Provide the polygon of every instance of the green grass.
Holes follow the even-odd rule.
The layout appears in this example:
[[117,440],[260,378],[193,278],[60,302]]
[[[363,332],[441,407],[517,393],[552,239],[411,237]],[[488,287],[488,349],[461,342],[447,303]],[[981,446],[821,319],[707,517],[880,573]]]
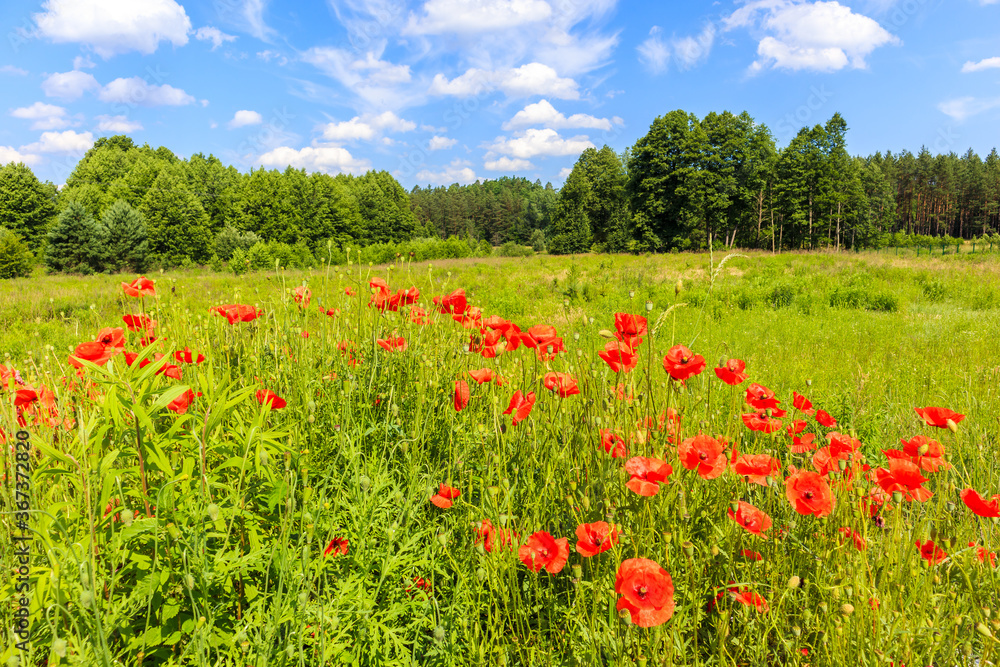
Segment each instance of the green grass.
[[[115,358],[73,382],[67,354],[141,305],[122,296],[121,277],[40,276],[8,282],[0,294],[0,351],[27,383],[54,389],[59,416],[76,422],[72,429],[29,423],[33,453],[32,649],[27,664],[318,665],[866,664],[954,665],[996,660],[1000,590],[996,570],[979,563],[969,541],[997,551],[995,521],[974,516],[957,496],[967,486],[987,496],[1000,493],[996,340],[1000,330],[999,262],[987,255],[931,256],[750,253],[746,258],[699,255],[550,257],[452,260],[389,267],[347,266],[236,277],[197,270],[156,274],[157,294],[142,306],[159,324],[147,357],[188,347],[208,357],[202,366],[183,365],[179,382]],[[837,431],[855,435],[871,468],[888,465],[881,451],[921,433],[942,441],[951,469],[925,475],[934,497],[924,503],[893,502],[878,523],[866,517],[861,501],[876,486],[857,469],[853,481],[833,474],[836,508],[828,518],[798,515],[786,499],[782,477],[763,488],[728,472],[711,481],[683,468],[666,432],[637,436],[637,422],[671,407],[683,415],[677,442],[701,432],[723,435],[744,454],[770,452],[786,465],[811,469],[810,455],[791,454],[783,430],[769,437],[743,427],[743,390],[719,383],[711,369],[728,358],[744,359],[750,380],[771,387],[789,411],[795,390],[838,419]],[[415,285],[428,312],[432,298],[464,287],[470,304],[520,325],[554,324],[568,349],[546,365],[525,347],[488,360],[465,350],[471,333],[442,314],[429,326],[368,308],[369,279],[379,275],[397,290]],[[615,575],[622,560],[652,558],[673,577],[676,611],[668,622],[646,630],[616,612]],[[485,552],[473,528],[485,519],[526,539],[536,530],[571,539],[569,562],[559,574],[531,573],[512,551]],[[640,497],[624,486],[629,476],[599,445],[601,428],[626,437],[631,455],[662,457],[674,466],[670,480],[655,497]],[[619,379],[598,356],[617,312],[648,315],[649,329],[636,370]],[[584,559],[573,549],[577,525],[602,520],[619,524],[622,540],[608,552]],[[6,449],[0,562],[12,571],[15,497],[14,456]],[[705,357],[709,367],[684,385],[669,381],[662,358],[677,343]],[[725,516],[734,500],[749,501],[775,519],[769,539],[751,535]],[[967,415],[955,433],[923,426],[913,407],[944,406]],[[228,302],[257,305],[266,314],[254,322],[231,326],[208,309]],[[515,390],[537,392],[537,403],[527,420],[513,426],[504,411]],[[581,394],[561,399],[542,386],[549,371],[567,372],[578,380]],[[745,585],[768,600],[764,614],[725,595],[727,585]],[[932,538],[951,555],[944,563],[928,567],[913,542]],[[463,490],[452,509],[440,510],[427,501],[442,482]],[[202,393],[183,417],[165,409],[183,387]],[[263,387],[288,400],[286,409],[267,411],[253,397]],[[8,437],[16,428],[13,392],[6,391],[0,425]],[[494,368],[507,384],[476,386],[466,371]],[[452,405],[455,379],[471,383],[470,404],[458,413]],[[393,333],[407,339],[407,350],[388,354],[374,342]],[[306,283],[313,303],[303,311],[293,301],[292,288]],[[347,555],[322,555],[334,536],[350,540]],[[842,526],[864,535],[867,551],[839,539]],[[336,346],[351,340],[364,363],[353,367]],[[622,380],[635,401],[617,401],[612,388]],[[11,579],[0,582],[2,598],[13,598]],[[0,661],[16,654],[6,635]],[[0,615],[9,629],[14,608],[5,606]],[[137,334],[129,334],[128,350],[140,352]],[[761,553],[760,562],[741,556],[743,549]],[[809,422],[819,440],[828,430]],[[320,316],[316,304],[340,313]]]

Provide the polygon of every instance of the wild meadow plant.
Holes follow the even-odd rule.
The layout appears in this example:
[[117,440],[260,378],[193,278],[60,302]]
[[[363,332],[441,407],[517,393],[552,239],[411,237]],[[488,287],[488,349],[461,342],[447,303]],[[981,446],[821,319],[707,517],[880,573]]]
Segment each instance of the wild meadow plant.
[[[50,353],[0,365],[0,437],[4,442],[2,564],[12,572],[18,490],[30,489],[30,643],[18,649],[12,609],[4,607],[3,659],[23,664],[150,665],[709,665],[986,665],[997,661],[1000,605],[996,559],[1000,490],[991,417],[998,405],[986,342],[968,342],[971,364],[949,358],[958,381],[945,382],[942,363],[906,355],[928,336],[917,302],[905,316],[826,307],[820,313],[719,309],[734,293],[713,261],[703,276],[632,285],[626,271],[617,310],[590,309],[573,295],[530,323],[500,311],[527,307],[531,286],[512,297],[492,269],[462,286],[454,276],[361,266],[308,274],[291,285],[282,273],[250,286],[236,278],[227,297],[194,309],[192,303],[222,295],[206,284],[201,295],[176,294],[177,283],[141,277],[115,288],[116,315],[83,327],[69,355]],[[12,441],[18,430],[30,433],[31,484],[19,487]],[[872,350],[874,340],[890,330],[902,331],[894,367]],[[580,273],[560,279],[600,294]],[[4,599],[16,599],[13,579],[1,582]],[[827,368],[814,360],[839,357],[846,368]],[[956,314],[955,332],[972,325]],[[830,331],[856,338],[833,343]]]

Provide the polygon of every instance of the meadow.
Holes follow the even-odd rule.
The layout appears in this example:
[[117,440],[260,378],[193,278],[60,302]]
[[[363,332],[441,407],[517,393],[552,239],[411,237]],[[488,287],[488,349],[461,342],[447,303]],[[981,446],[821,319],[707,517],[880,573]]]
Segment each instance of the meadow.
[[[1,660],[33,665],[989,665],[1000,655],[1000,581],[996,569],[1000,484],[1000,358],[1000,258],[991,254],[744,253],[492,258],[372,266],[366,263],[234,276],[193,269],[146,276],[33,276],[0,285],[0,440],[5,442],[0,506],[4,601]],[[30,548],[26,598],[19,589],[17,549]],[[30,641],[15,636],[21,606],[30,612]],[[27,431],[30,454],[20,457],[16,432]],[[17,475],[26,458],[31,477]]]

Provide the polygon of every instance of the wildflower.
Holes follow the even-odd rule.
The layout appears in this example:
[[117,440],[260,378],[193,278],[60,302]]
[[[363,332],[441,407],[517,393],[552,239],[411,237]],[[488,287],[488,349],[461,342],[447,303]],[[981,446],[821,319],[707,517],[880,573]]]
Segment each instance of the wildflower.
[[612,371],[616,373],[632,371],[637,365],[638,361],[638,357],[628,345],[618,340],[610,340],[605,345],[604,349],[598,352],[598,356],[608,364]]
[[606,452],[610,454],[612,458],[624,458],[627,454],[626,445],[624,439],[620,436],[614,433],[609,429],[600,429],[601,444]]
[[646,317],[621,313],[614,313],[615,320],[616,338],[630,348],[635,349],[642,343],[644,337],[647,333],[647,321]]
[[757,593],[752,591],[745,587],[730,587],[728,590],[732,599],[746,606],[755,608],[758,612],[763,613],[769,611],[769,607],[765,598]]
[[439,306],[439,312],[443,314],[461,315],[466,312],[467,306],[466,294],[464,289],[459,289],[446,296],[433,298],[433,303]]
[[743,501],[738,501],[736,510],[730,508],[727,513],[727,516],[749,532],[753,534],[761,536],[772,527],[773,522],[770,516],[766,513],[752,505]]
[[805,397],[793,391],[793,407],[798,410],[809,416],[816,414],[816,410],[813,410],[811,401]]
[[221,315],[227,318],[228,324],[234,324],[238,322],[249,322],[264,314],[252,306],[240,304],[228,304],[210,308],[210,313]]
[[116,354],[124,348],[125,342],[124,330],[120,327],[113,328],[107,327],[101,329],[96,337],[96,341],[114,349],[114,354]]
[[942,549],[935,544],[933,540],[928,539],[924,542],[916,541],[915,544],[920,550],[921,557],[931,566],[938,564],[947,558],[948,554]]
[[376,342],[382,348],[390,352],[399,351],[405,351],[408,347],[408,342],[402,337],[389,336],[387,339],[377,339]]
[[925,407],[923,408],[914,408],[917,413],[924,421],[926,425],[942,428],[950,428],[962,421],[966,416],[963,414],[959,414],[949,409],[937,407]]
[[735,386],[745,381],[748,377],[745,372],[745,362],[738,359],[730,359],[721,367],[715,368],[714,371],[718,378],[728,385]]
[[336,556],[339,555],[346,555],[348,552],[348,538],[334,537],[328,544],[324,550],[323,555],[325,557],[332,555]]
[[822,476],[812,471],[799,471],[786,479],[786,496],[797,513],[822,517],[830,514],[835,506],[835,498],[832,491]]
[[816,411],[815,416],[818,423],[823,426],[829,428],[837,427],[837,421],[830,414],[821,409]]
[[910,461],[901,459],[889,459],[889,469],[879,468],[875,471],[876,482],[888,495],[897,491],[902,492],[907,500],[915,500],[923,502],[931,498],[933,493],[922,487],[923,482],[929,481],[920,474],[920,468]]
[[808,433],[801,437],[793,436],[793,443],[789,448],[792,453],[805,453],[814,450],[818,444],[815,440],[815,435],[812,433]]
[[728,461],[724,452],[725,440],[721,438],[717,440],[706,435],[700,433],[694,437],[686,439],[677,447],[678,459],[687,470],[696,470],[702,479],[714,479],[718,477],[725,471]]
[[689,349],[682,345],[676,345],[668,351],[664,358],[663,365],[666,372],[675,380],[682,381],[699,374],[703,371],[706,365],[704,358],[700,355],[696,355]]
[[622,596],[615,607],[619,611],[628,611],[633,623],[640,627],[653,627],[663,624],[672,617],[674,610],[674,589],[670,575],[654,561],[643,558],[623,560],[616,574],[615,593]]
[[128,329],[133,332],[143,333],[148,336],[152,334],[153,330],[156,326],[157,322],[146,315],[127,314],[122,318]]
[[864,551],[867,549],[867,545],[866,541],[861,534],[848,527],[842,527],[837,530],[846,538],[852,540],[857,550]]
[[510,530],[494,527],[490,521],[487,519],[474,525],[473,529],[477,537],[477,541],[482,540],[485,551],[490,553],[497,549],[501,550],[508,546],[513,546],[514,540],[518,537],[517,533]]
[[439,486],[439,492],[430,498],[430,502],[441,509],[448,509],[453,505],[453,501],[461,495],[461,490],[451,487],[441,483]]
[[768,434],[772,433],[781,429],[782,425],[781,421],[770,416],[764,410],[753,413],[740,414],[746,427],[751,430]]
[[311,299],[311,290],[305,286],[297,286],[293,292],[294,301],[302,308],[308,307]]
[[512,414],[512,425],[515,425],[526,418],[531,412],[536,401],[536,397],[534,392],[529,392],[526,396],[519,390],[514,393],[507,409],[502,414]]
[[126,296],[132,297],[155,296],[155,287],[153,282],[144,276],[137,278],[131,283],[121,283],[123,289]]
[[940,469],[950,467],[944,459],[944,448],[939,442],[922,435],[918,435],[908,441],[900,439],[903,449],[899,450],[891,449],[882,451],[890,459],[897,458],[911,461],[923,470],[930,472],[936,472]]
[[76,368],[83,368],[82,359],[102,367],[118,351],[100,342],[86,342],[78,345],[72,354],[68,358],[69,363]]
[[977,546],[975,542],[969,542],[968,544],[969,548],[976,547],[976,555],[979,562],[984,564],[988,560],[992,567],[996,567],[997,559],[997,554],[994,552],[989,552],[985,547]]
[[539,572],[543,567],[551,574],[557,574],[564,566],[568,559],[569,553],[568,538],[555,538],[546,531],[537,531],[530,536],[525,544],[519,547],[518,556],[522,563],[533,572]]
[[[185,414],[191,403],[195,400],[196,394],[189,388],[185,393],[181,394],[178,398],[168,404],[167,408],[179,415]],[[201,391],[196,395],[201,396]]]
[[978,492],[971,488],[967,488],[961,491],[960,496],[964,504],[976,515],[987,518],[1000,518],[1000,495],[994,495],[988,501],[981,496]]
[[456,411],[462,411],[467,405],[470,398],[470,391],[468,383],[463,380],[456,380],[454,386],[454,407]]
[[631,490],[641,496],[655,496],[659,490],[659,484],[667,483],[669,475],[673,472],[672,466],[659,459],[636,456],[626,461],[624,467],[630,478],[626,485]]
[[741,455],[735,461],[732,468],[735,473],[746,478],[748,482],[755,483],[762,486],[768,486],[767,478],[776,476],[781,471],[781,464],[779,460],[766,454],[757,455]]
[[469,371],[468,372],[469,376],[473,378],[477,383],[481,385],[492,381],[496,381],[498,385],[502,384],[501,379],[495,372],[487,368]]
[[618,540],[617,526],[601,521],[581,524],[576,529],[577,540],[576,551],[585,557],[591,557],[609,550]]
[[759,552],[746,549],[740,551],[740,555],[749,560],[756,561],[763,561],[763,556]]
[[764,386],[757,383],[751,383],[746,390],[745,398],[745,402],[752,407],[759,411],[776,408],[780,402],[776,397],[774,391]]
[[287,403],[284,399],[280,397],[270,390],[261,389],[256,392],[256,400],[262,405],[267,405],[272,409],[276,410],[286,407]]
[[580,393],[576,380],[571,376],[565,373],[555,372],[550,372],[545,375],[543,381],[545,387],[551,391],[555,391],[563,398]]
[[175,360],[180,363],[195,364],[200,364],[205,361],[205,357],[203,354],[199,353],[195,355],[187,346],[184,350],[176,351],[174,355]]

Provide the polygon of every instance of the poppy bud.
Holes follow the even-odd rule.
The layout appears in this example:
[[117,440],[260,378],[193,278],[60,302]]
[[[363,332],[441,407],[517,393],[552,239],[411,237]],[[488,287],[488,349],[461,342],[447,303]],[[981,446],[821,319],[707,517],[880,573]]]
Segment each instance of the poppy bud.
[[582,579],[582,566],[579,564],[574,564],[572,567],[573,576],[577,579]]
[[679,295],[683,289],[683,283],[680,277],[679,276],[675,284],[675,296]]
[[582,496],[584,497],[580,500],[582,505],[585,510],[589,510],[591,505],[591,504],[590,500],[588,496]]
[[946,424],[947,428],[954,433],[957,433],[957,424],[951,419],[947,419]]
[[978,632],[985,637],[992,638],[992,633],[987,625],[981,622],[976,624],[975,628],[977,632]]
[[812,382],[811,378],[806,380],[806,385],[807,387],[811,386]]
[[134,513],[130,509],[126,509],[121,512],[121,519],[126,527],[130,527],[134,518]]
[[788,582],[788,588],[798,588],[801,583],[801,579],[797,575],[793,575]]
[[207,508],[207,512],[208,516],[213,523],[218,519],[220,509],[218,505],[212,502]]
[[682,547],[685,553],[688,557],[692,557],[694,552],[694,547],[693,543],[689,541],[682,542]]
[[177,541],[180,537],[180,532],[174,523],[168,523],[166,527],[171,538]]
[[598,332],[601,337],[608,339],[615,339],[615,334],[609,330],[603,329]]
[[447,533],[439,533],[437,538],[442,547],[447,547],[448,537]]
[[653,302],[649,301],[645,302],[645,307],[647,312],[651,312],[652,311],[654,306]]
[[718,546],[713,544],[710,550],[710,552],[713,557],[717,557],[719,555],[720,551],[719,547]]
[[844,603],[840,608],[841,613],[846,616],[851,615],[855,610],[853,606],[849,603]]
[[184,580],[185,584],[189,590],[193,590],[195,585],[195,581],[193,576],[189,573],[184,575]]
[[80,598],[80,602],[83,607],[90,607],[94,599],[93,594],[88,590],[86,590],[81,593]]
[[629,297],[630,299],[634,298],[635,294],[634,290],[630,290],[629,293]]
[[798,626],[793,626],[792,629],[793,634],[797,637],[800,637],[802,631],[800,627]]

